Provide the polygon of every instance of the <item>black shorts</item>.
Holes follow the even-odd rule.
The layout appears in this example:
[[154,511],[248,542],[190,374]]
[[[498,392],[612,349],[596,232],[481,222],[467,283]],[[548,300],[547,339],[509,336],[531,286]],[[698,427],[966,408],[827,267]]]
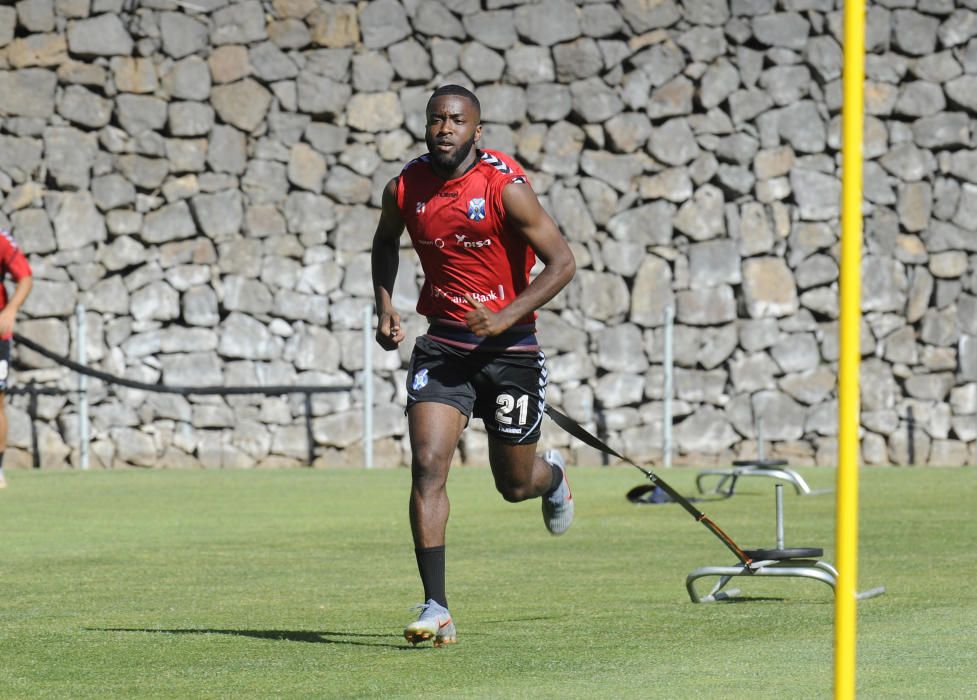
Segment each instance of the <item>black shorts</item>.
[[543,351],[466,351],[422,336],[417,338],[410,362],[407,377],[408,408],[419,402],[437,402],[455,407],[466,416],[481,418],[489,434],[499,441],[512,444],[532,444],[538,442],[544,409],[547,373]]
[[0,393],[6,392],[9,377],[10,359],[11,353],[12,339],[0,339]]

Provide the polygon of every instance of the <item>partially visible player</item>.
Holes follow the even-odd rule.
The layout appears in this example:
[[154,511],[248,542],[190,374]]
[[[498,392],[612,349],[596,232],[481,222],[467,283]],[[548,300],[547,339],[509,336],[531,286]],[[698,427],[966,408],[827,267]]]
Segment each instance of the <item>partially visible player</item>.
[[[6,484],[3,472],[3,463],[7,440],[8,424],[5,412],[5,394],[8,380],[13,332],[17,314],[32,288],[32,272],[29,264],[21,249],[8,231],[0,229],[0,489],[5,488]],[[3,283],[8,273],[15,283],[13,294],[8,298],[6,289]]]
[[[552,219],[542,208],[522,169],[506,154],[476,148],[481,136],[480,105],[475,95],[456,84],[435,89],[426,107],[426,154],[410,162],[383,190],[381,217],[373,241],[372,268],[378,316],[377,342],[392,351],[406,338],[391,300],[398,267],[399,239],[406,226],[426,277],[416,309],[430,321],[427,333],[416,340],[407,377],[407,411],[412,457],[412,481],[409,512],[416,557],[426,602],[418,619],[406,627],[404,635],[413,644],[433,638],[435,646],[455,642],[456,634],[445,595],[445,531],[450,509],[445,485],[453,455],[472,414],[483,420],[488,434],[489,460],[497,490],[511,503],[541,497],[544,523],[552,534],[561,534],[572,524],[573,502],[562,457],[553,449],[540,456],[536,452],[545,405],[546,368],[535,334],[536,311],[567,285],[576,270],[573,255]],[[546,267],[530,282],[530,271],[538,257]]]

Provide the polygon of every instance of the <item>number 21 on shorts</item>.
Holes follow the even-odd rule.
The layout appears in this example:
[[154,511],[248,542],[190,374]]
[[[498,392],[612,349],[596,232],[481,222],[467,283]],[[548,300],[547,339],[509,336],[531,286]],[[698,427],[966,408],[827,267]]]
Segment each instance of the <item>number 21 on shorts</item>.
[[512,395],[503,393],[498,395],[496,399],[496,403],[498,407],[495,414],[496,421],[502,425],[513,425],[513,420],[512,413],[515,408],[518,412],[516,424],[521,426],[526,424],[528,415],[529,396],[525,393],[516,400]]

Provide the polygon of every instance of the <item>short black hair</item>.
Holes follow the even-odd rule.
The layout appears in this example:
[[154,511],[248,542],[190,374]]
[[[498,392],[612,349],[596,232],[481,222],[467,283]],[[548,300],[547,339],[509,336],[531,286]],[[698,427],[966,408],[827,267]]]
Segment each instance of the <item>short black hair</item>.
[[428,104],[436,98],[448,95],[459,96],[468,100],[473,104],[480,115],[481,111],[480,102],[474,93],[461,85],[453,84],[447,84],[441,86],[434,90],[429,99]]

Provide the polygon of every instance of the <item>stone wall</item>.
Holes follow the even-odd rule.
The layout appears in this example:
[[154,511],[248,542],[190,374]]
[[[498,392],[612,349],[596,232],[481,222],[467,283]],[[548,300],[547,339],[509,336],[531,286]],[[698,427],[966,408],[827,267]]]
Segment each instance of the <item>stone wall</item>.
[[[128,378],[170,384],[347,384],[359,381],[363,308],[371,302],[369,252],[381,186],[423,148],[423,107],[432,88],[448,81],[473,86],[483,102],[484,144],[516,155],[574,249],[580,270],[573,284],[540,314],[541,335],[549,356],[551,401],[639,461],[660,461],[663,317],[667,304],[675,307],[675,462],[703,465],[753,453],[755,418],[762,418],[768,455],[788,456],[794,464],[835,463],[842,13],[840,0],[626,0],[614,3],[560,0],[383,0],[354,3],[290,0],[23,0],[0,6],[0,184],[3,218],[30,257],[36,281],[17,330],[58,353],[75,355],[74,307],[87,306],[87,355],[93,366]],[[977,446],[977,0],[879,0],[869,5],[867,26],[862,367],[862,456],[866,463],[974,464]],[[301,465],[307,450],[300,397],[183,397],[116,388],[91,382],[94,466],[269,466]],[[319,466],[361,464],[361,391],[317,396],[312,405]],[[399,354],[375,350],[377,461],[388,466],[408,461],[402,404],[408,342]],[[78,462],[75,397],[42,396],[37,424],[45,468]],[[16,379],[74,390],[77,377],[21,347]],[[413,337],[424,328],[412,310],[418,291],[418,265],[404,247],[397,300]],[[29,463],[30,430],[25,397],[11,397],[10,463]],[[464,438],[459,459],[485,464],[485,443],[477,425]],[[544,442],[569,447],[570,439],[550,424]],[[598,464],[598,454],[573,446],[571,460]]]

